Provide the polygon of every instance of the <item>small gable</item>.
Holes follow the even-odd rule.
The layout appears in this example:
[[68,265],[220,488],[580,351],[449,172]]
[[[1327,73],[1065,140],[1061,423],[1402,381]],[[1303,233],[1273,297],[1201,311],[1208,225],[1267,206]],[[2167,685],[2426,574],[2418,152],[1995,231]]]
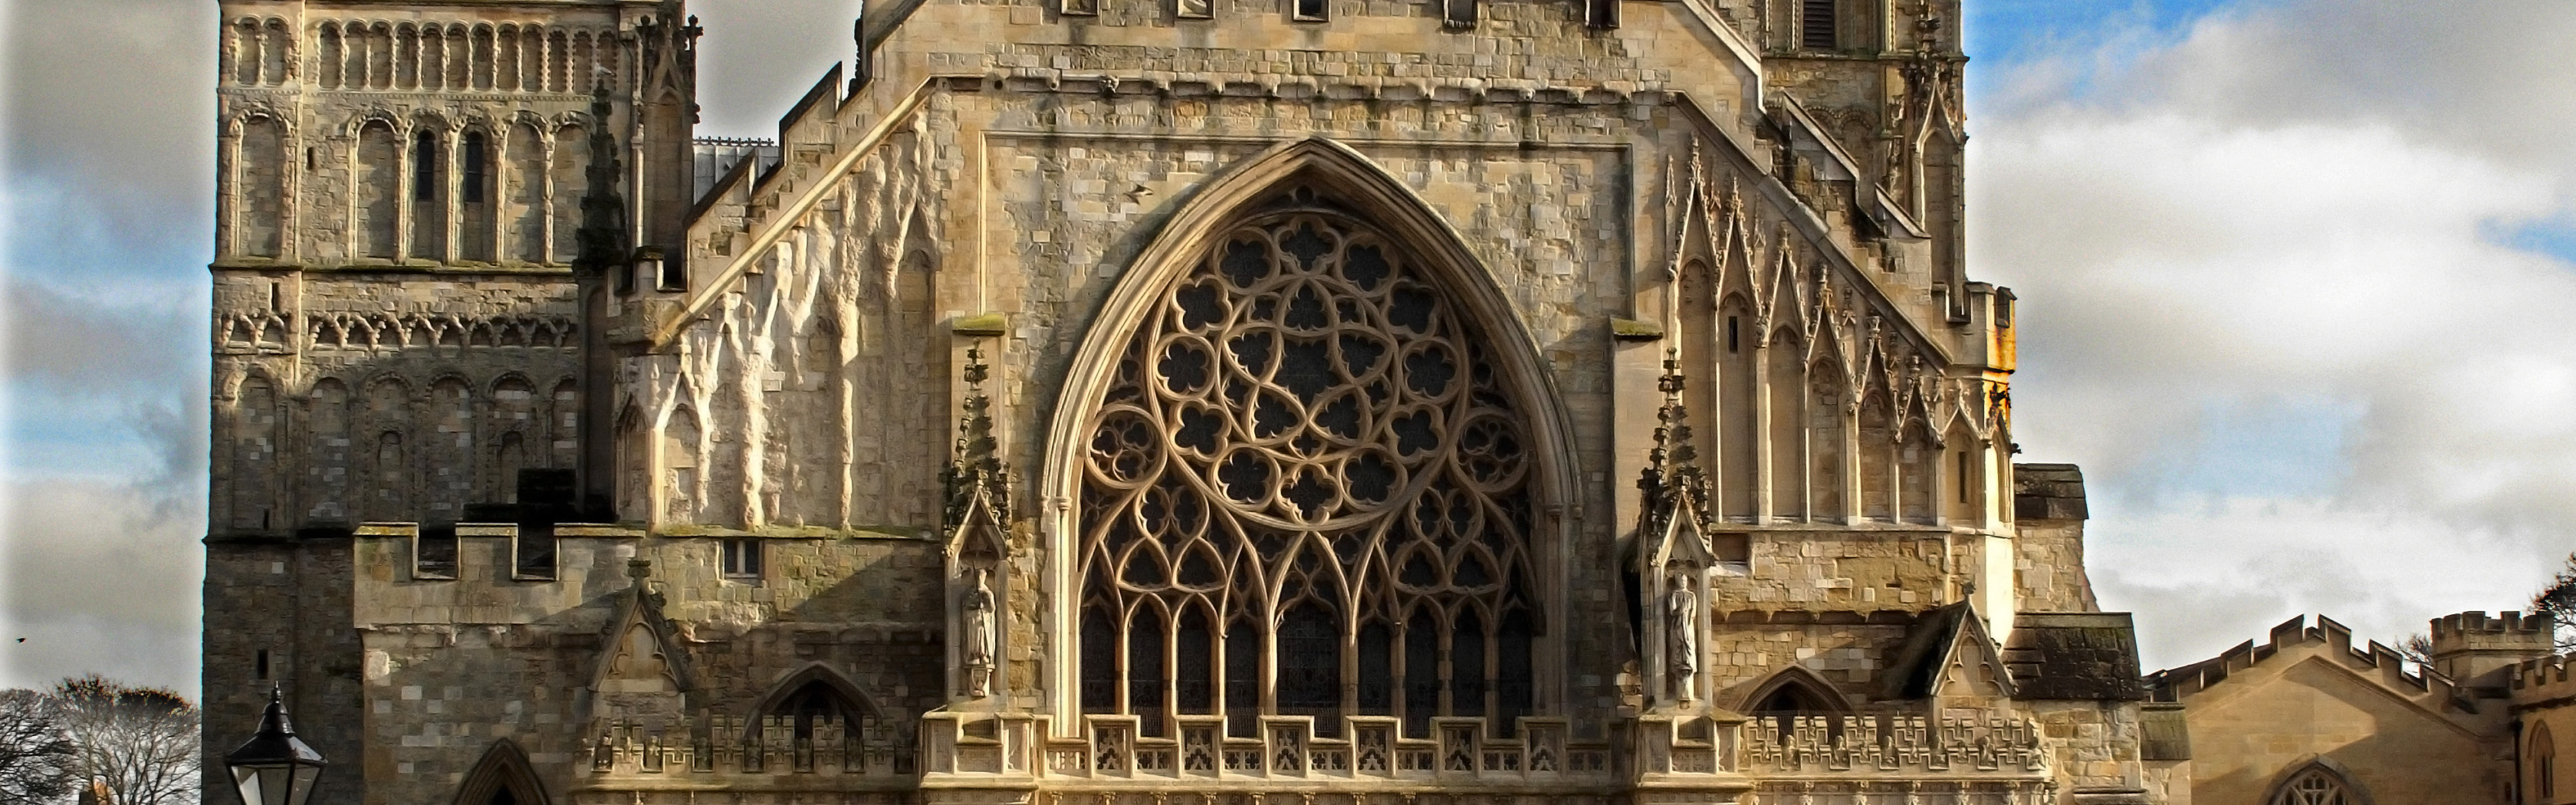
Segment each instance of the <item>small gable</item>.
[[1925,612],[1917,621],[1890,667],[1888,699],[1921,699],[1939,696],[1970,697],[2014,697],[2017,688],[1996,648],[1970,603],[1963,601]]

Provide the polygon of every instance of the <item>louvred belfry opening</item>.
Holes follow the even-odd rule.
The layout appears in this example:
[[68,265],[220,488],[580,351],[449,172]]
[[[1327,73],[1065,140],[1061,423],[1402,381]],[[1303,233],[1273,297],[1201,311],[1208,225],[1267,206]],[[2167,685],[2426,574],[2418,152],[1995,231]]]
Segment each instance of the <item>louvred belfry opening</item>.
[[1498,734],[1511,734],[1513,717],[1533,713],[1532,644],[1542,622],[1531,567],[1533,462],[1527,421],[1492,355],[1489,334],[1396,241],[1326,198],[1300,188],[1255,207],[1166,288],[1123,350],[1116,376],[1085,428],[1079,523],[1081,703],[1084,712],[1138,714],[1145,735],[1166,734],[1165,713],[1229,715],[1228,733],[1252,736],[1258,715],[1314,716],[1319,735],[1341,735],[1344,715],[1398,716],[1419,736],[1434,716],[1489,716]]

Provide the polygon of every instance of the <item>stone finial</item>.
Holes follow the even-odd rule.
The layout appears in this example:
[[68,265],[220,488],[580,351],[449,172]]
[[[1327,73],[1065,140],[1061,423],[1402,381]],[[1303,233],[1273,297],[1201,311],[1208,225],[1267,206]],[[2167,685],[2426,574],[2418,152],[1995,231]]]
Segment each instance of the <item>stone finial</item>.
[[627,576],[639,582],[650,576],[651,561],[647,559],[637,558],[627,560]]
[[962,409],[951,465],[942,472],[943,487],[946,493],[945,524],[952,529],[958,527],[979,499],[992,513],[995,521],[1006,523],[1011,520],[1008,469],[998,456],[998,440],[994,437],[990,398],[983,387],[991,368],[984,362],[981,347],[969,347],[962,375],[970,389],[961,404]]
[[1649,533],[1659,530],[1682,502],[1689,502],[1702,527],[1708,525],[1707,484],[1703,471],[1697,466],[1694,439],[1682,393],[1687,380],[1680,370],[1677,350],[1671,350],[1663,363],[1664,372],[1657,385],[1666,398],[1659,411],[1654,443],[1638,484],[1644,498],[1642,532]]

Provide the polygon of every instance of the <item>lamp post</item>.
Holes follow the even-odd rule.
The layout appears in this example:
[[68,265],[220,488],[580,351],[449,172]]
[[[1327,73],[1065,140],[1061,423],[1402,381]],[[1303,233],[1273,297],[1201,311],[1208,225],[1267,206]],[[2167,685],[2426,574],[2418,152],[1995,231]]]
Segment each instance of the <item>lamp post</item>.
[[319,753],[296,737],[283,705],[281,692],[273,686],[271,700],[267,707],[258,734],[226,756],[225,762],[235,781],[244,805],[306,805],[321,769],[328,764]]

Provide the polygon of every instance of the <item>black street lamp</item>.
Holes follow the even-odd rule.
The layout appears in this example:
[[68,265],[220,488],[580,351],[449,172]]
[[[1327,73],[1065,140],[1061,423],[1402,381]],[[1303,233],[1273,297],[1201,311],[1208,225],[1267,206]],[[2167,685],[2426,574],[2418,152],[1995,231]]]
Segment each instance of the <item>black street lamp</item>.
[[233,776],[244,805],[305,805],[321,770],[327,763],[320,754],[295,736],[284,707],[281,692],[274,687],[259,732],[250,740],[226,756],[225,763]]

